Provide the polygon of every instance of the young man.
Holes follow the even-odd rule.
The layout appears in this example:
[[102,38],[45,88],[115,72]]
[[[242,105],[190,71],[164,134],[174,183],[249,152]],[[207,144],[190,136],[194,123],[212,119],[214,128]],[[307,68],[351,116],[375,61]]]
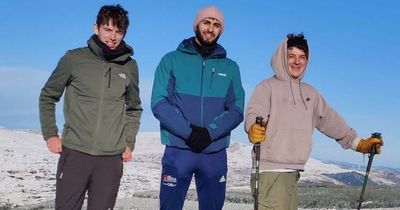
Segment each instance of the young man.
[[[129,25],[128,12],[119,5],[106,5],[100,9],[94,29],[94,34],[88,41],[88,46],[68,51],[61,59],[56,68],[42,89],[39,100],[40,118],[43,136],[47,143],[48,148],[51,152],[60,154],[56,178],[56,209],[81,209],[87,190],[88,194],[88,209],[112,209],[116,199],[123,167],[122,161],[131,160],[142,111],[138,85],[138,68],[135,60],[130,57],[134,50],[123,41]],[[58,136],[55,115],[55,104],[62,96],[65,88],[64,109],[65,124],[63,129],[62,138]]]
[[160,121],[162,144],[166,145],[162,161],[162,170],[160,196],[160,209],[165,210],[169,209],[173,210],[182,209],[187,191],[194,173],[199,203],[199,209],[208,210],[217,210],[222,209],[225,198],[227,163],[226,149],[230,142],[230,133],[243,119],[244,95],[238,65],[227,57],[225,49],[216,42],[224,30],[224,19],[222,14],[216,7],[208,7],[200,10],[195,19],[193,27],[196,36],[182,41],[177,50],[169,53],[163,57],[156,70],[153,88],[151,105],[154,116]]
[[[275,74],[272,78],[261,81],[257,86],[248,104],[246,111],[245,128],[252,143],[261,143],[260,179],[259,196],[259,209],[280,209],[284,210],[297,209],[297,185],[299,178],[299,171],[303,170],[311,152],[312,142],[312,134],[315,127],[329,137],[334,139],[345,149],[351,148],[359,152],[368,153],[373,144],[377,144],[379,154],[383,140],[378,138],[369,138],[365,140],[357,137],[355,130],[348,126],[344,120],[330,107],[316,89],[302,81],[309,57],[309,51],[307,41],[302,34],[297,35],[289,34],[285,40],[281,43],[272,58],[271,64]],[[267,124],[266,128],[261,125],[255,123],[257,115],[263,117]]]

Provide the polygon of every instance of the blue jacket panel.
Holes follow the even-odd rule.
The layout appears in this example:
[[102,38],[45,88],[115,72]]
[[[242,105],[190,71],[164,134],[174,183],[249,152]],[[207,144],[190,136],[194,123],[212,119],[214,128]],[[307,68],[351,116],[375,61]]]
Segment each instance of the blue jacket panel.
[[226,51],[219,44],[217,48],[209,57],[204,58],[198,53],[192,43],[192,39],[186,39],[179,45],[178,49],[165,55],[157,67],[154,80],[151,105],[154,116],[160,121],[161,133],[161,140],[163,144],[180,148],[188,149],[185,143],[191,132],[190,124],[207,128],[213,141],[202,153],[209,153],[219,151],[229,146],[230,136],[230,132],[241,123],[243,119],[244,97],[244,91],[242,87],[238,65],[233,61],[226,57]]

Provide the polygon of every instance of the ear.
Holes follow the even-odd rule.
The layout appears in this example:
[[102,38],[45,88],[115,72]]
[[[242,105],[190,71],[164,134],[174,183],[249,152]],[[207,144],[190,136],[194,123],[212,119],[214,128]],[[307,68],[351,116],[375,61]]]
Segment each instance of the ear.
[[94,32],[97,36],[99,33],[99,28],[97,24],[94,24],[93,29]]

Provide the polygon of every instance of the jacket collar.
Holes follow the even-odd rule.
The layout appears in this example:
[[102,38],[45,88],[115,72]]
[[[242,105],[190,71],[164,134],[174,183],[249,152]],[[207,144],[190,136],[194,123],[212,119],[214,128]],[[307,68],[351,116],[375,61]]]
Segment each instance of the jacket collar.
[[[177,49],[177,50],[185,53],[194,54],[201,56],[201,55],[197,50],[192,41],[194,38],[195,37],[190,37],[192,38],[185,39],[180,43]],[[226,58],[227,53],[225,49],[220,45],[217,42],[217,46],[213,52],[208,56],[205,58]]]
[[[87,42],[89,48],[95,55],[103,60],[106,60],[104,56],[103,51],[96,43],[93,38],[94,34]],[[128,48],[127,52],[109,61],[112,62],[123,62],[130,58],[134,53],[133,48],[127,44],[126,45],[127,49]]]

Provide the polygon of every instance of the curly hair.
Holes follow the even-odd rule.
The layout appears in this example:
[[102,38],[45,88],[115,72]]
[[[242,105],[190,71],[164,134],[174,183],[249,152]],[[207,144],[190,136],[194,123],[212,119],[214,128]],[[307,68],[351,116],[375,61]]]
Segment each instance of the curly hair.
[[101,24],[102,25],[106,25],[108,24],[111,19],[113,23],[113,24],[119,28],[117,29],[123,30],[125,34],[128,28],[129,24],[128,12],[119,4],[115,5],[105,5],[101,7],[98,13],[96,23],[99,28]]
[[294,34],[291,33],[287,35],[288,40],[287,41],[287,49],[295,47],[303,51],[304,51],[305,54],[308,60],[309,52],[309,50],[307,41],[304,36],[303,33],[297,34],[298,35]]

